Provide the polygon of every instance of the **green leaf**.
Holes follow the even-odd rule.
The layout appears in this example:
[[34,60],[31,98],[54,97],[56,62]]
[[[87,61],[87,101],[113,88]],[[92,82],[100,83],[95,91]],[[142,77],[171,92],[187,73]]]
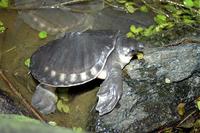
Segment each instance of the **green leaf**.
[[9,0],[0,0],[0,8],[7,8],[9,5]]
[[200,8],[200,0],[194,0],[194,7],[199,8]]
[[57,104],[57,108],[60,112],[69,113],[70,111],[69,106],[65,104],[62,100],[58,100]]
[[119,3],[122,4],[126,3],[126,0],[115,0]]
[[4,26],[3,22],[1,20],[0,23],[0,33],[3,33],[6,29]]
[[136,29],[135,25],[132,25],[130,26],[130,30],[133,34],[136,30]]
[[131,5],[127,5],[129,6],[126,6],[127,11],[130,13],[133,13],[137,10]]
[[194,6],[194,2],[191,0],[184,0],[183,3],[186,7],[190,7],[189,8]]
[[140,7],[140,11],[144,12],[148,12],[148,10],[147,6],[144,5]]
[[154,31],[155,26],[153,25],[149,27],[144,30],[143,35],[147,37],[150,36],[155,33],[155,29]]
[[30,65],[30,62],[31,64],[30,58],[29,58],[24,61],[25,67],[26,65],[29,69]]
[[132,32],[128,32],[126,35],[127,38],[134,38],[135,36]]
[[200,99],[197,99],[196,104],[198,109],[200,110]]
[[40,31],[38,35],[40,39],[44,39],[47,38],[48,35],[46,31],[41,31],[41,33]]
[[157,14],[155,18],[154,16],[154,21],[159,24],[165,23],[167,19],[167,17],[165,15],[159,14],[158,15]]
[[132,2],[126,2],[125,5],[126,10],[130,13],[134,13],[136,10],[136,9],[133,5],[135,4]]

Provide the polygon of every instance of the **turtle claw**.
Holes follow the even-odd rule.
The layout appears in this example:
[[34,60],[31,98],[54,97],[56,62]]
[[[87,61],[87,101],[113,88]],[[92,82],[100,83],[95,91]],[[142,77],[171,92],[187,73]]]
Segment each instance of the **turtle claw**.
[[97,94],[97,95],[99,99],[97,104],[96,109],[99,113],[99,115],[103,115],[110,112],[111,111],[112,111],[118,102],[121,96],[122,92],[122,81],[120,76],[118,77],[113,77],[106,79],[100,87],[100,89],[98,93]]
[[47,89],[49,88],[45,88],[46,86],[40,84],[40,86],[39,84],[36,88],[36,90],[32,98],[32,105],[38,110],[42,113],[45,114],[49,114],[55,111],[56,109],[57,96],[52,92]]

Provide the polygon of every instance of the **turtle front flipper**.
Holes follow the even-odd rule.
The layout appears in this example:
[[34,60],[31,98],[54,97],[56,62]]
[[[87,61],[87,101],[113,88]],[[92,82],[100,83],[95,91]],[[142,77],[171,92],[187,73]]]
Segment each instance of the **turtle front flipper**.
[[57,97],[55,94],[55,90],[56,88],[48,86],[43,84],[39,84],[36,88],[35,92],[32,98],[32,105],[38,110],[42,113],[45,114],[49,114],[55,111],[56,107]]
[[115,107],[119,100],[121,96],[122,92],[122,71],[120,65],[114,65],[116,66],[112,66],[111,70],[108,75],[104,82],[101,84],[99,92],[98,91],[97,95],[99,99],[97,104],[96,109],[99,113],[99,115],[103,115],[112,111],[114,107]]

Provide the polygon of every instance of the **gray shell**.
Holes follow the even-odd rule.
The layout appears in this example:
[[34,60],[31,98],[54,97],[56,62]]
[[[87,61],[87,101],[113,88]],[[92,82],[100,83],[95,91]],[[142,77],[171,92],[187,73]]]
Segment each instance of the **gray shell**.
[[32,55],[30,69],[32,74],[35,79],[44,84],[57,87],[65,87],[78,85],[90,81],[98,76],[98,75],[104,67],[108,57],[114,49],[115,45],[116,37],[118,36],[118,32],[108,31],[87,31],[82,33],[78,32],[66,33],[64,37],[60,39],[50,42],[46,45],[41,47]]

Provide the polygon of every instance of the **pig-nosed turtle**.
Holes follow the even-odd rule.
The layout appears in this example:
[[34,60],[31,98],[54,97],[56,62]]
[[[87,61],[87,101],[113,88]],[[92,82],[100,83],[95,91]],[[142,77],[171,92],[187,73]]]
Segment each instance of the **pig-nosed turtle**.
[[105,79],[105,81],[100,85],[100,89],[97,95],[99,99],[96,108],[100,115],[106,114],[112,110],[120,99],[122,92],[122,69],[131,59],[136,52],[143,50],[143,44],[138,42],[133,39],[126,38],[126,36],[122,34],[118,31],[100,30],[90,30],[83,32],[76,32],[66,33],[62,38],[49,42],[48,44],[41,47],[32,55],[30,69],[32,74],[34,78],[38,80],[40,83],[37,87],[32,99],[33,106],[37,108],[41,113],[47,114],[55,111],[55,104],[57,100],[57,96],[55,94],[56,87],[67,87],[79,85],[83,84],[92,80],[96,78]]

